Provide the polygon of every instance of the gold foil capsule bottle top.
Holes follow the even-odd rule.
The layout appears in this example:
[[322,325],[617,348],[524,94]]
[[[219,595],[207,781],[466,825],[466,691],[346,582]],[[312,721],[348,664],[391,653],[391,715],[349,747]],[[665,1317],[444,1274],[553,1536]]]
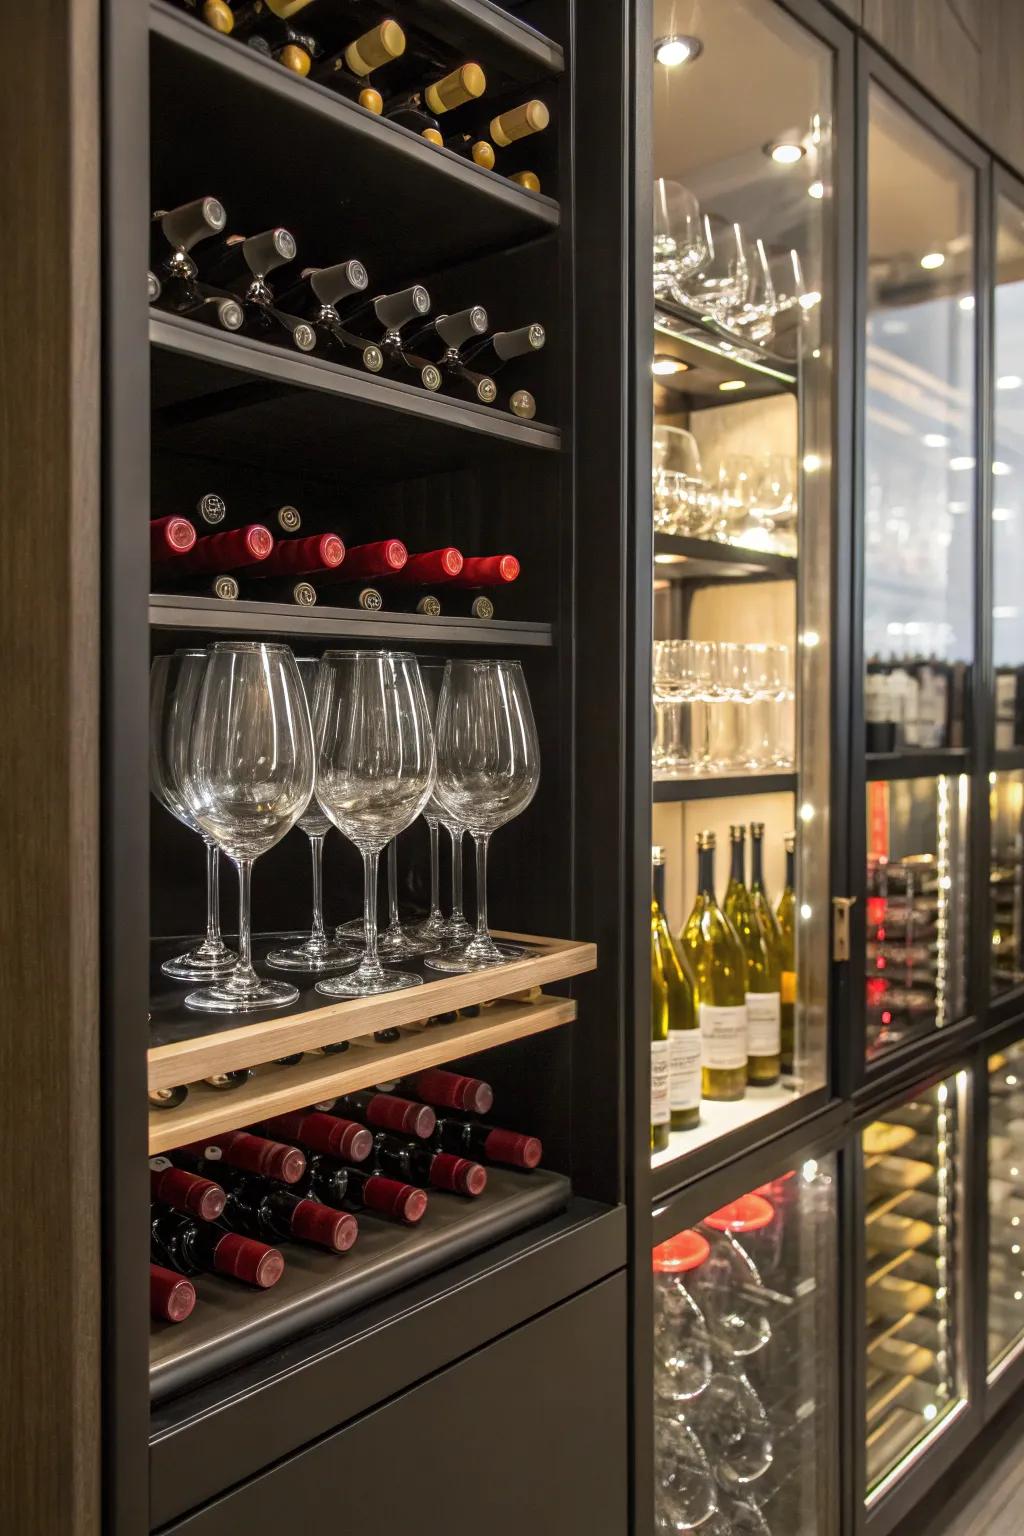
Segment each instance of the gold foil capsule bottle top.
[[359,92],[358,103],[365,109],[377,115],[381,115],[383,110],[383,99],[381,93],[371,87],[366,87]]
[[278,61],[287,69],[303,77],[308,75],[311,67],[311,57],[305,49],[293,44],[289,44],[284,47],[278,56]]
[[544,102],[534,99],[497,116],[490,121],[491,138],[501,147],[506,147],[517,140],[546,129],[550,120],[550,113]]
[[512,413],[521,419],[532,420],[536,414],[536,401],[530,392],[526,390],[517,390],[512,395],[509,402]]
[[541,192],[541,185],[539,177],[533,171],[525,170],[511,174],[510,179],[526,190],[537,193]]
[[443,140],[442,136],[438,130],[433,128],[422,129],[421,137],[437,147],[443,147]]
[[287,20],[302,10],[311,3],[311,0],[263,0],[269,10],[280,19]]
[[349,44],[344,53],[345,64],[352,73],[361,77],[367,75],[373,70],[401,56],[405,52],[406,40],[404,31],[395,19],[387,19]]
[[481,67],[475,63],[468,63],[452,71],[442,79],[426,87],[424,94],[424,100],[429,110],[439,115],[482,96],[486,88],[486,77]]
[[495,155],[492,146],[484,140],[478,140],[471,146],[471,157],[474,163],[482,168],[493,169],[495,164]]
[[205,0],[201,12],[202,20],[212,29],[222,34],[227,35],[233,31],[234,23],[234,16],[229,6],[222,0]]

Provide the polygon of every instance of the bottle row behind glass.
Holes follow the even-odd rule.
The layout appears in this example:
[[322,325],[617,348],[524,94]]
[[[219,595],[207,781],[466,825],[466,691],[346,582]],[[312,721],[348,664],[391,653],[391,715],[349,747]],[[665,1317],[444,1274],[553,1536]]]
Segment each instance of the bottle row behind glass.
[[865,682],[866,750],[870,752],[893,752],[908,748],[938,750],[963,746],[968,669],[965,663],[943,661],[936,658],[873,658],[868,661]]
[[752,863],[749,888],[745,868],[746,827],[735,824],[730,829],[732,863],[723,911],[716,901],[714,871],[715,833],[698,833],[698,889],[694,907],[676,942],[672,937],[664,913],[664,849],[653,848],[651,1146],[655,1151],[667,1148],[670,1131],[685,1131],[699,1125],[701,1100],[741,1100],[749,1086],[768,1087],[793,1068],[795,981],[794,936],[794,834],[786,835],[786,886],[774,911],[763,881],[763,823],[751,823]]

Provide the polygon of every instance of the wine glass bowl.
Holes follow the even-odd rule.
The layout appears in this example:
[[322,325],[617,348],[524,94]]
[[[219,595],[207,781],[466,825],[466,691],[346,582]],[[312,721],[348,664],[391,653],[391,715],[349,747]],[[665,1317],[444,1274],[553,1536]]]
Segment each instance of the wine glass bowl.
[[653,234],[654,294],[685,303],[685,280],[705,263],[708,253],[703,223],[697,197],[680,183],[660,178],[654,181]]
[[225,981],[187,995],[186,1006],[205,1011],[241,1012],[284,1006],[297,1000],[297,988],[260,979],[251,964],[250,880],[253,861],[283,838],[306,809],[313,790],[314,762],[310,715],[298,669],[289,647],[246,641],[220,642],[211,648],[186,749],[182,722],[175,734],[175,749],[186,758],[185,799],[199,826],[236,863],[240,881],[239,963]]

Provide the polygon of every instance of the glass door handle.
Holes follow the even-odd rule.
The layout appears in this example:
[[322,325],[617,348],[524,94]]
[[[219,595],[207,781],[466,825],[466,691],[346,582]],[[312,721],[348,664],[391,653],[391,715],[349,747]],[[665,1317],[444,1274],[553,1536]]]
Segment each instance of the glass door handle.
[[857,900],[856,896],[834,896],[832,900],[833,912],[833,960],[837,962],[847,962],[850,958],[850,918],[851,910]]

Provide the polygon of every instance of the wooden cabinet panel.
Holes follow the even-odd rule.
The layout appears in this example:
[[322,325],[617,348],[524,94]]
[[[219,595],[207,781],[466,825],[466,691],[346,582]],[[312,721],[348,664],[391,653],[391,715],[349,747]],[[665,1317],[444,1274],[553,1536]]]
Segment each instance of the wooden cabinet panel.
[[412,1530],[423,1536],[566,1536],[567,1531],[620,1533],[627,1531],[627,1292],[624,1274],[618,1274],[518,1329],[166,1530],[166,1536],[277,1536],[283,1531],[340,1528],[369,1536]]

